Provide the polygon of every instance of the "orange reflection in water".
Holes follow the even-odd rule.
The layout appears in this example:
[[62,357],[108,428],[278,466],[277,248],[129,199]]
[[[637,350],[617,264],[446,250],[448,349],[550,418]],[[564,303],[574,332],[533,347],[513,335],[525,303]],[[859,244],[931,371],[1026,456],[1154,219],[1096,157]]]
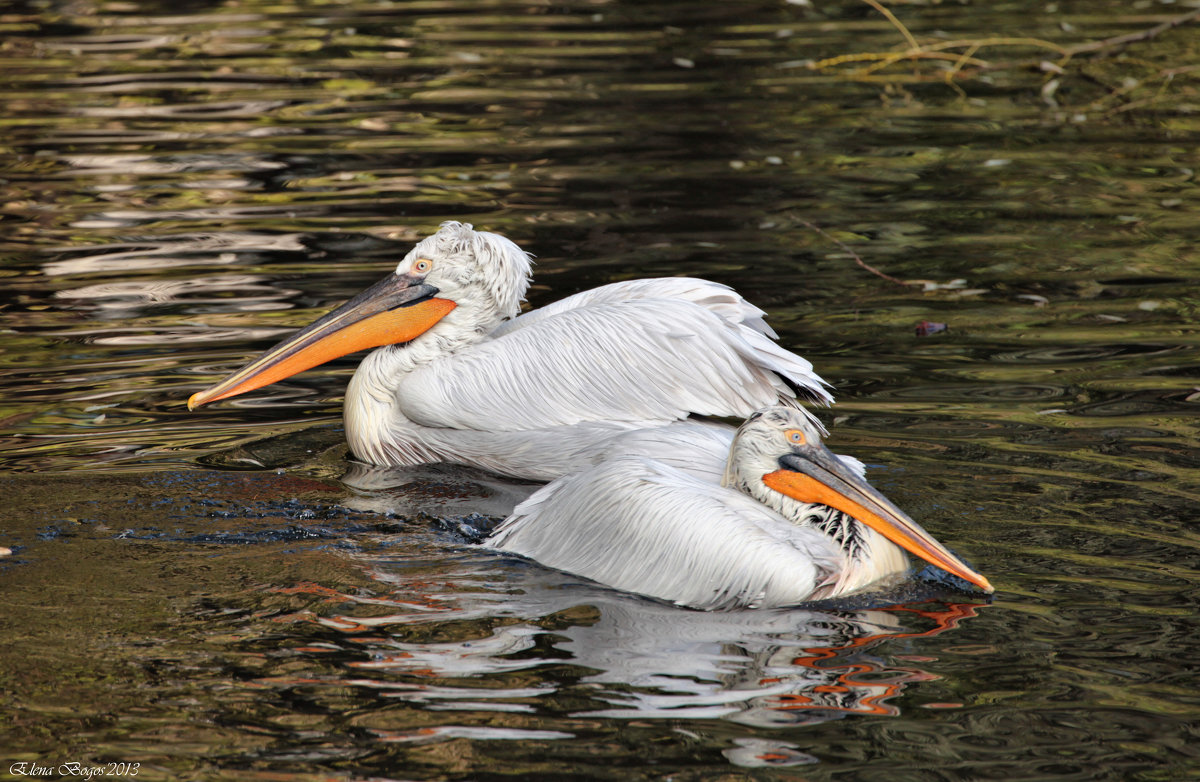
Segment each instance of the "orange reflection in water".
[[[868,660],[842,661],[847,652],[866,649],[884,640],[903,638],[931,637],[955,628],[961,621],[977,616],[978,604],[944,604],[938,611],[907,606],[894,606],[879,610],[897,614],[910,614],[933,620],[935,627],[919,632],[884,632],[852,639],[843,645],[809,648],[810,655],[795,658],[792,663],[797,666],[819,670],[827,680],[831,673],[838,672],[832,683],[814,686],[804,691],[771,696],[769,708],[783,710],[807,709],[890,716],[899,716],[899,708],[886,702],[900,694],[907,684],[936,680],[940,677],[917,668],[907,668]],[[899,659],[916,661],[911,656]]]

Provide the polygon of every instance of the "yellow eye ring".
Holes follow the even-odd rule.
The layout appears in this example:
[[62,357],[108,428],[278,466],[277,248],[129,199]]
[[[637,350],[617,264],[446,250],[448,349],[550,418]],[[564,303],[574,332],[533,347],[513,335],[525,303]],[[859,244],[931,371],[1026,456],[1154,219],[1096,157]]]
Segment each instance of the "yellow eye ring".
[[807,439],[805,434],[802,430],[796,429],[790,429],[785,432],[785,436],[790,444],[795,445],[807,445]]
[[420,259],[414,263],[412,268],[414,272],[424,274],[431,270],[432,266],[432,261],[425,259]]

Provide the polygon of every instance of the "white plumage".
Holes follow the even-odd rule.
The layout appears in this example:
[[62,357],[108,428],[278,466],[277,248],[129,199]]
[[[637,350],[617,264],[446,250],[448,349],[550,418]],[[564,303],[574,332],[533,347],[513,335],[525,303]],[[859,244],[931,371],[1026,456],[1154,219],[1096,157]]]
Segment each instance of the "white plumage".
[[[717,415],[757,407],[792,395],[777,373],[802,377],[811,371],[811,365],[785,353],[756,331],[722,320],[711,311],[684,299],[641,298],[562,309],[523,327],[520,322],[500,335],[414,368],[395,379],[395,403],[401,415],[419,425],[465,429],[517,431],[598,420],[664,422],[686,418],[688,414]],[[616,296],[626,285],[605,286]]]
[[[832,400],[808,361],[777,346],[760,310],[725,286],[699,279],[671,278],[620,282],[585,291],[505,322],[486,318],[474,333],[456,317],[461,310],[497,313],[502,308],[490,295],[497,286],[476,284],[492,275],[462,276],[469,284],[459,286],[438,271],[504,256],[509,288],[524,288],[529,262],[509,240],[449,222],[438,233],[416,246],[396,270],[406,274],[417,259],[433,256],[435,267],[426,279],[459,306],[412,344],[382,347],[368,356],[351,382],[346,399],[347,436],[355,455],[371,463],[396,465],[438,461],[460,462],[527,479],[549,480],[597,460],[614,447],[612,439],[630,431],[674,425],[692,414],[741,417],[764,405],[797,398],[781,378],[786,378],[811,399],[826,403]],[[440,249],[446,237],[473,234],[473,248],[487,247],[488,253],[459,257]]]
[[[988,581],[968,568],[819,444],[823,429],[800,400],[829,404],[831,397],[808,361],[778,346],[760,311],[725,285],[689,278],[626,281],[591,290],[516,317],[529,282],[530,258],[511,240],[450,221],[408,253],[392,274],[189,401],[189,407],[251,391],[345,354],[372,347],[346,389],[346,437],[357,458],[386,467],[453,461],[528,480],[557,480],[522,504],[491,541],[495,545],[620,588],[703,608],[779,605],[852,591],[906,566],[899,545],[989,590]],[[729,427],[697,421],[690,416],[743,417],[766,405],[782,405],[747,421],[731,444]],[[784,465],[779,439],[785,423],[813,445]],[[807,471],[840,487],[840,500],[813,488]]]
[[[672,278],[620,282],[587,291],[516,317],[529,281],[529,257],[508,239],[450,221],[408,253],[374,299],[361,296],[276,347],[229,378],[192,398],[190,406],[239,394],[363,346],[397,341],[385,335],[363,345],[344,337],[374,315],[404,314],[403,306],[433,302],[432,315],[404,344],[385,344],[366,356],[346,391],[345,418],[348,443],[357,458],[379,465],[408,465],[439,461],[465,463],[521,478],[547,481],[611,452],[614,437],[647,428],[673,427],[694,415],[742,418],[766,404],[831,403],[825,384],[805,359],[778,346],[760,311],[726,286],[700,279]],[[324,328],[318,359],[293,360],[316,343],[314,334]],[[411,295],[388,302],[398,289]]]
[[611,587],[701,609],[792,605],[806,600],[840,571],[841,556],[832,540],[814,528],[796,526],[745,494],[702,480],[657,461],[638,456],[617,457],[591,471],[569,475],[547,485],[521,504],[487,542],[490,546],[527,557],[549,567],[585,577]]
[[[820,432],[799,410],[775,406],[751,417],[730,441],[714,431],[678,428],[653,445],[655,432],[639,432],[641,450],[675,455],[676,465],[642,455],[614,456],[596,466],[551,482],[523,501],[484,544],[615,588],[701,609],[783,606],[855,592],[908,567],[904,551],[890,539],[894,529],[916,540],[922,556],[946,557],[941,561],[990,590],[985,579],[973,573],[865,482],[860,461],[832,455],[820,442]],[[828,476],[838,492],[886,522],[865,523],[831,507],[784,493],[765,482],[772,474],[799,469],[812,476]],[[727,458],[722,481],[713,480],[714,457],[721,445]],[[689,456],[694,457],[697,469],[688,469]]]

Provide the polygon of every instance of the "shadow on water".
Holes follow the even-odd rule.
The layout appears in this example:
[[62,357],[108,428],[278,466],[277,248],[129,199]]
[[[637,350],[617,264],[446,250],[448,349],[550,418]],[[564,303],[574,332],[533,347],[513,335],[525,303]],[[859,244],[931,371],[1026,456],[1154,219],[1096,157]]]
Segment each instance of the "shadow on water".
[[[432,2],[409,3],[182,3],[12,3],[0,15],[5,135],[0,144],[0,485],[9,510],[0,526],[3,650],[0,654],[0,774],[23,779],[32,765],[139,763],[143,779],[765,779],[1179,779],[1196,777],[1198,590],[1196,405],[1200,403],[1195,209],[1200,201],[1194,23],[1069,63],[1023,48],[978,50],[993,66],[950,85],[935,61],[912,61],[873,80],[811,64],[847,53],[894,51],[904,36],[865,3]],[[730,284],[768,311],[772,326],[838,388],[831,445],[868,462],[872,482],[991,578],[1000,591],[987,607],[922,576],[864,603],[707,615],[621,595],[471,545],[534,487],[448,466],[381,472],[347,461],[338,403],[354,357],[190,414],[186,397],[382,276],[418,237],[450,218],[507,234],[537,256],[532,306],[614,279],[691,274]],[[1047,39],[1068,46],[1146,30],[1188,12],[1174,3],[900,5],[892,9],[921,41],[997,36]],[[903,281],[899,286],[859,268],[850,252]],[[918,337],[922,321],[948,326]]]

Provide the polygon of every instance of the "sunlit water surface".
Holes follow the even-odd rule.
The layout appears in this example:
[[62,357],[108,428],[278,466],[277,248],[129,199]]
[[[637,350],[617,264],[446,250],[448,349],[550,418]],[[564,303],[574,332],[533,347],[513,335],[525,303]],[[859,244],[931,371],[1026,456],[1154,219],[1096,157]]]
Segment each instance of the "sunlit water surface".
[[[5,503],[0,562],[0,777],[73,762],[168,779],[443,779],[1174,780],[1200,777],[1196,427],[1200,128],[1194,23],[1055,74],[1053,67],[1002,67],[951,87],[925,61],[873,83],[807,67],[815,59],[902,46],[902,34],[863,2],[561,2],[133,2],[9,3],[0,14],[4,136],[0,140],[0,329],[0,495]],[[999,586],[990,605],[926,580],[854,604],[707,615],[622,595],[470,545],[534,487],[452,467],[376,471],[347,461],[338,406],[353,358],[190,414],[186,397],[383,275],[414,241],[448,218],[503,232],[537,255],[534,306],[613,279],[686,274],[730,283],[767,311],[784,344],[803,352],[838,389],[830,445],[868,461],[873,482]],[[1107,2],[900,4],[896,11],[919,37],[1038,36],[1068,45],[1147,29],[1189,11],[1181,4]],[[862,270],[835,238],[890,275],[927,284],[906,288]],[[1033,49],[995,50],[991,60],[1044,57]],[[923,320],[949,329],[920,337]]]

